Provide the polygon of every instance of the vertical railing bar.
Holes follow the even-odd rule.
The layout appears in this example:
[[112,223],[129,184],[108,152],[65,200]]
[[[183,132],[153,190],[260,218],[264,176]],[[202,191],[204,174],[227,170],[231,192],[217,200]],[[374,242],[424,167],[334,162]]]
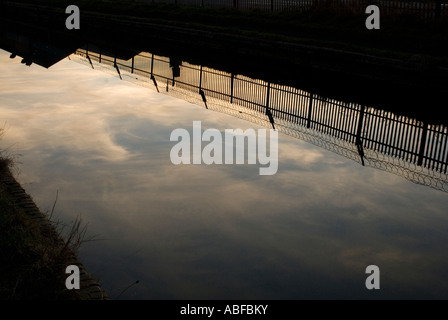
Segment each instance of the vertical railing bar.
[[342,134],[341,125],[342,118],[344,113],[345,105],[343,104],[341,104],[338,110],[337,119],[337,123],[336,125],[338,129],[338,133],[337,137],[340,138],[341,138]]
[[364,146],[368,148],[372,148],[372,137],[373,133],[376,128],[372,125],[373,118],[369,110],[365,110],[364,113],[364,117],[365,117],[363,130],[364,132]]
[[409,160],[410,150],[410,138],[409,134],[412,127],[410,123],[411,120],[408,118],[406,118],[405,134],[404,135],[405,143],[403,147],[406,151],[406,156],[405,160],[407,161]]

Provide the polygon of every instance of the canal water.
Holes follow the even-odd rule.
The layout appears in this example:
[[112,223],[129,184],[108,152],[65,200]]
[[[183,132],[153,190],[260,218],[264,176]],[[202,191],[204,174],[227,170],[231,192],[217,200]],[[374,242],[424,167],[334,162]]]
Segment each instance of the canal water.
[[[14,175],[43,211],[50,212],[57,197],[53,219],[68,227],[79,216],[87,227],[86,241],[80,248],[79,255],[88,271],[98,278],[112,299],[448,299],[448,257],[448,202],[445,174],[421,178],[405,166],[376,167],[367,165],[321,144],[286,133],[278,128],[278,171],[272,175],[259,175],[260,164],[173,164],[169,155],[176,142],[169,139],[175,129],[185,129],[192,134],[194,121],[201,121],[201,130],[214,129],[224,133],[226,129],[270,129],[270,123],[256,123],[169,95],[131,81],[122,81],[118,75],[104,72],[75,61],[76,57],[67,58],[48,69],[36,65],[26,66],[5,51],[0,51],[0,119],[4,134],[0,141],[2,150],[15,157]],[[368,289],[366,268],[372,264],[379,268],[379,289]]]

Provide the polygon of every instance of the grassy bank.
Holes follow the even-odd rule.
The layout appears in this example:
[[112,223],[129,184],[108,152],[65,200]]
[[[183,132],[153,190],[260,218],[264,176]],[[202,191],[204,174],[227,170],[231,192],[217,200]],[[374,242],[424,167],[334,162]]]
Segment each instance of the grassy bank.
[[[71,253],[58,242],[51,229],[30,218],[8,193],[3,184],[0,190],[0,255],[2,259],[2,277],[0,277],[0,298],[4,300],[50,299],[79,299],[75,291],[65,290],[65,268],[71,259]],[[2,180],[8,174],[10,161],[6,159],[0,159],[0,173]]]
[[80,300],[89,299],[89,295],[83,290],[67,290],[65,283],[66,279],[69,275],[65,273],[66,266],[74,264],[80,265],[76,257],[76,252],[83,240],[85,229],[79,220],[75,222],[63,239],[47,215],[38,212],[38,214],[30,214],[32,209],[38,210],[30,199],[15,181],[10,172],[11,160],[1,157],[0,162],[0,253],[1,261],[0,300]]
[[16,206],[7,195],[2,192],[0,195],[0,251],[4,261],[2,261],[2,276],[0,282],[0,299],[5,300],[40,299],[55,299],[68,297],[68,292],[61,289],[64,284],[62,277],[55,277],[55,275],[62,274],[64,270],[64,254],[59,250],[55,250],[55,244],[52,239],[45,236],[47,232],[36,222],[28,219],[22,210]]

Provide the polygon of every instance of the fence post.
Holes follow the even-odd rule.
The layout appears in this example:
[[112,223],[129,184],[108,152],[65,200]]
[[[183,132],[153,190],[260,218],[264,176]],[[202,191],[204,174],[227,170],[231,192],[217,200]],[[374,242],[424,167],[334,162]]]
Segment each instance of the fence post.
[[151,78],[157,91],[158,92],[159,92],[158,85],[156,80],[154,76],[153,75],[154,58],[154,54],[153,52],[151,58],[150,75],[150,80]]
[[134,55],[132,58],[131,71],[132,74],[134,71]]
[[312,109],[313,97],[313,93],[310,93],[309,107],[308,111],[307,128],[310,128],[311,122]]
[[231,73],[231,92],[230,101],[231,105],[233,103],[233,99],[234,85],[234,73]]
[[266,104],[266,114],[268,114],[269,107],[270,93],[270,82],[268,82],[267,89]]
[[364,158],[364,152],[361,138],[362,126],[363,126],[364,114],[365,107],[366,106],[362,105],[359,114],[357,132],[356,137],[355,144],[358,150],[358,153],[361,159],[361,162],[363,166],[365,165]]
[[200,67],[200,72],[199,87],[199,93],[202,89],[202,64]]
[[361,135],[363,123],[364,115],[365,106],[363,104],[361,107],[360,113],[359,111],[358,125],[357,129],[356,140],[355,144],[357,145],[361,143]]
[[151,78],[153,78],[153,74],[154,58],[154,53],[152,53],[151,59],[151,63],[150,72]]
[[421,166],[423,162],[424,152],[426,144],[427,134],[428,129],[428,125],[425,121],[423,124],[423,130],[420,141],[420,146],[417,164],[419,166]]
[[270,94],[270,82],[268,82],[267,89],[266,106],[266,110],[265,114],[267,115],[272,126],[275,131],[274,119],[272,113],[269,108]]
[[208,109],[207,102],[205,95],[205,93],[202,89],[202,72],[203,74],[202,69],[202,64],[200,67],[200,73],[199,88],[199,92],[198,92],[201,96],[206,108],[207,109]]

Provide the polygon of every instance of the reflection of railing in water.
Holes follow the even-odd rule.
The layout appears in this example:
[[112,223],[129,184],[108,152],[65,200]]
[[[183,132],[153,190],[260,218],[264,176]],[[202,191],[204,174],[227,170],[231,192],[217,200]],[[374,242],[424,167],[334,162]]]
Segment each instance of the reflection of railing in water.
[[243,9],[255,9],[265,11],[292,11],[304,13],[308,13],[325,9],[330,10],[336,14],[364,14],[366,7],[370,5],[375,5],[379,6],[382,15],[387,15],[395,16],[401,14],[410,15],[425,21],[433,21],[447,12],[447,7],[444,1],[440,0],[337,0],[240,0],[146,0],[151,2],[204,7]]
[[448,130],[445,126],[431,125],[389,112],[357,104],[343,102],[327,98],[295,88],[252,79],[239,75],[216,70],[148,53],[142,53],[125,62],[114,55],[92,49],[79,49],[76,56],[89,58],[80,60],[107,71],[119,74],[120,78],[154,88],[161,92],[204,106],[210,109],[240,117],[264,126],[273,126],[283,132],[359,162],[363,165],[374,167],[400,175],[416,183],[427,185],[440,190],[448,191],[448,149],[447,144]]

